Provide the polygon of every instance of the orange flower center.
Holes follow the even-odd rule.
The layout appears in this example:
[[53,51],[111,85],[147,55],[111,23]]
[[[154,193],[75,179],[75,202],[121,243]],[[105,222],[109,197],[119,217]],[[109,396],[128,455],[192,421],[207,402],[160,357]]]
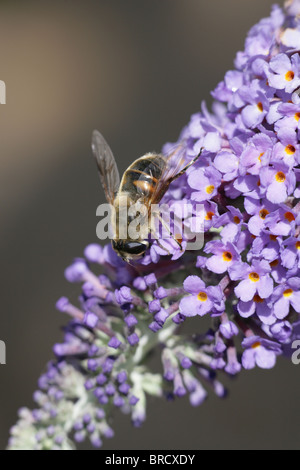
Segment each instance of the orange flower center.
[[277,240],[277,236],[275,235],[270,234],[269,237],[271,241],[276,241]]
[[233,257],[231,253],[232,252],[226,251],[224,251],[222,256],[223,260],[227,262],[231,261]]
[[208,297],[206,293],[204,292],[199,292],[197,296],[197,299],[200,301],[204,302],[206,301]]
[[263,299],[257,294],[256,294],[253,299],[255,303],[263,303]]
[[260,218],[265,219],[265,218],[269,213],[270,212],[266,209],[262,209],[262,211],[261,209],[259,213],[260,217]]
[[207,194],[212,194],[215,188],[214,185],[210,185],[206,187],[206,190]]
[[300,250],[300,241],[297,241],[295,245],[296,249],[299,250]]
[[212,218],[215,214],[213,212],[209,211],[206,213],[205,219],[208,220],[212,220]]
[[182,235],[180,234],[176,234],[174,238],[175,238],[176,241],[180,244],[182,243],[183,239],[182,240]]
[[234,216],[233,220],[235,224],[239,224],[240,222],[240,218],[238,216]]
[[285,77],[286,80],[288,81],[292,81],[294,78],[294,72],[290,70],[291,71],[286,72]]
[[292,145],[287,145],[285,148],[285,152],[289,155],[293,155],[296,151],[295,147]]
[[263,106],[261,102],[259,102],[258,104],[257,102],[257,107],[261,113],[263,110]]
[[273,260],[273,261],[269,263],[270,267],[273,268],[277,266],[279,262],[279,260],[277,259],[275,260]]
[[259,281],[260,277],[259,276],[256,272],[252,272],[249,274],[249,278],[252,282],[256,282]]
[[280,171],[276,173],[275,177],[276,181],[281,183],[285,181],[286,179],[286,178],[285,174],[281,171]]
[[264,152],[260,153],[260,155],[258,157],[259,162],[261,162],[261,158],[264,154]]
[[295,217],[292,212],[286,212],[284,215],[285,219],[289,221],[290,222],[294,221],[295,219]]
[[298,113],[295,113],[294,117],[296,121],[299,121],[300,117],[300,112],[296,112]]
[[287,298],[291,296],[293,292],[293,290],[289,288],[290,289],[286,289],[283,293],[283,296]]
[[257,342],[253,343],[251,347],[252,348],[254,349],[262,345],[261,344],[258,340]]

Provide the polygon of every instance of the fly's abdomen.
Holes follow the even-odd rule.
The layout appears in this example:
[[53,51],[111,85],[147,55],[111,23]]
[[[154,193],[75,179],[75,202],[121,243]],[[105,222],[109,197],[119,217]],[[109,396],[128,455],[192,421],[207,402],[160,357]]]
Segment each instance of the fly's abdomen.
[[142,198],[149,199],[153,194],[160,179],[165,166],[165,160],[162,156],[155,154],[148,154],[138,159],[127,169],[122,178],[119,189],[119,192],[125,192],[130,194],[131,199],[135,201]]

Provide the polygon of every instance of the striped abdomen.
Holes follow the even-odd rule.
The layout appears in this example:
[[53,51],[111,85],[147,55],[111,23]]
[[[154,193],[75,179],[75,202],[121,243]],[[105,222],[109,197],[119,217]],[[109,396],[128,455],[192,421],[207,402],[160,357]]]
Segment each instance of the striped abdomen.
[[133,162],[123,175],[120,185],[118,193],[128,193],[133,202],[145,198],[146,201],[152,196],[160,179],[166,163],[164,158],[162,156],[155,154],[148,154]]

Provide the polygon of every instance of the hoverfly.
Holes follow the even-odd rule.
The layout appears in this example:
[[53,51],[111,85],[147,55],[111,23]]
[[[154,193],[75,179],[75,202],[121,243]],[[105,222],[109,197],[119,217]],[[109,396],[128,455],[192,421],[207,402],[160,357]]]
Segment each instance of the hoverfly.
[[158,204],[166,192],[170,184],[184,173],[197,160],[200,155],[202,150],[193,160],[186,164],[183,157],[174,159],[179,149],[183,150],[183,144],[179,144],[167,157],[161,154],[153,153],[147,153],[133,162],[127,169],[120,180],[118,169],[112,152],[109,146],[99,131],[95,130],[92,135],[92,150],[96,160],[100,178],[105,194],[108,203],[113,206],[115,210],[116,218],[113,228],[113,232],[112,247],[121,258],[129,263],[132,260],[136,260],[144,256],[149,245],[149,241],[144,238],[134,239],[129,238],[125,239],[119,237],[119,217],[124,205],[124,199],[127,205],[126,209],[133,204],[140,203],[147,207],[149,213],[152,204]]

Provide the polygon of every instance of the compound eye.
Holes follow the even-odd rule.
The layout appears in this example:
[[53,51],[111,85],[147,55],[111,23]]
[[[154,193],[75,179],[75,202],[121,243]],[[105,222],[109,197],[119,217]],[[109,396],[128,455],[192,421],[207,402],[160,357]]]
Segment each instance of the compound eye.
[[124,247],[124,251],[130,254],[135,254],[137,255],[142,254],[146,251],[147,247],[145,244],[138,242],[137,242],[131,241],[133,242],[129,242],[125,243]]

